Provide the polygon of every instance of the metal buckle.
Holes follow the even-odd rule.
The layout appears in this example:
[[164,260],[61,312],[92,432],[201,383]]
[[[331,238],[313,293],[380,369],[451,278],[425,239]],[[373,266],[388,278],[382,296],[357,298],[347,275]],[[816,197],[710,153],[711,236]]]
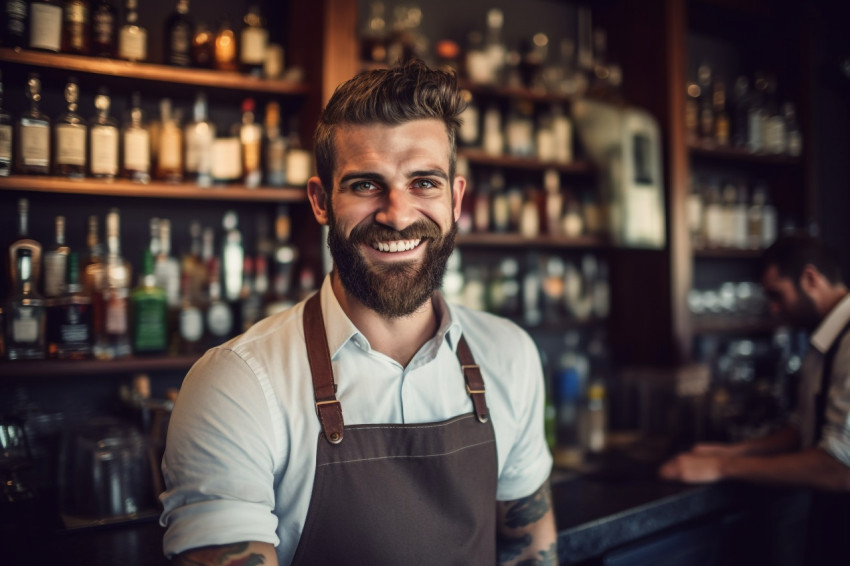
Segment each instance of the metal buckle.
[[485,390],[483,389],[470,389],[469,385],[467,383],[466,388],[467,391],[469,395],[476,394],[485,394]]

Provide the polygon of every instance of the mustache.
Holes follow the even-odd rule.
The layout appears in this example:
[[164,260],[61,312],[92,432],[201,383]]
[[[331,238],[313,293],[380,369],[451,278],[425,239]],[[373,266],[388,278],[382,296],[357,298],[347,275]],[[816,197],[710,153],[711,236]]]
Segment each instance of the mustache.
[[371,243],[376,241],[397,240],[430,239],[434,240],[438,239],[443,235],[440,229],[435,223],[421,219],[400,231],[372,222],[358,225],[353,229],[348,238],[351,243]]

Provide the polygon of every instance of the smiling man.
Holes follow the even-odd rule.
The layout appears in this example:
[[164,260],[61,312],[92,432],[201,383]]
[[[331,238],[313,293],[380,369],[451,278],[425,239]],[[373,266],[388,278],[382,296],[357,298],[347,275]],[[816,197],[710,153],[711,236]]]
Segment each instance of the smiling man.
[[335,266],[318,293],[287,311],[263,320],[241,336],[210,351],[189,371],[172,415],[163,467],[167,490],[162,496],[165,552],[178,564],[429,565],[557,564],[556,537],[548,480],[552,462],[543,432],[544,383],[537,350],[527,334],[509,321],[446,303],[439,290],[456,231],[466,180],[455,175],[456,135],[463,106],[454,76],[413,61],[399,68],[364,72],[339,87],[320,116],[315,142],[318,176],[309,180],[308,195],[316,221],[329,227],[328,242]]

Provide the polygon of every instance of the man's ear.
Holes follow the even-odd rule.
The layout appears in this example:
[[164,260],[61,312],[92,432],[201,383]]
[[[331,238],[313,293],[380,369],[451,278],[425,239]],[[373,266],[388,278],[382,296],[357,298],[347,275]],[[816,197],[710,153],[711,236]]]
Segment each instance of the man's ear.
[[800,288],[808,294],[811,294],[815,291],[820,288],[821,284],[824,280],[824,277],[820,271],[812,264],[806,264],[800,276]]
[[452,197],[452,208],[455,221],[458,221],[460,217],[462,208],[462,201],[466,186],[466,179],[462,176],[456,175],[453,182]]
[[327,210],[328,202],[328,194],[324,189],[319,178],[315,176],[308,179],[307,189],[307,193],[315,218],[320,225],[328,225],[328,214]]

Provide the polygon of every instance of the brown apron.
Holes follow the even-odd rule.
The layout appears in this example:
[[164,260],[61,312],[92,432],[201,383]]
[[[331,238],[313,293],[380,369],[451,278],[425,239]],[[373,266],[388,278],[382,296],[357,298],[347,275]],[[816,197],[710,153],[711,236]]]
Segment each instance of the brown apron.
[[485,405],[483,380],[463,338],[458,345],[458,354],[475,411],[440,422],[416,424],[380,424],[343,426],[341,406],[337,400],[318,292],[305,305],[304,328],[319,418],[322,426],[318,441],[314,484],[306,520],[292,564],[300,566],[343,565],[494,565],[496,561],[496,507],[497,463],[494,432]]

